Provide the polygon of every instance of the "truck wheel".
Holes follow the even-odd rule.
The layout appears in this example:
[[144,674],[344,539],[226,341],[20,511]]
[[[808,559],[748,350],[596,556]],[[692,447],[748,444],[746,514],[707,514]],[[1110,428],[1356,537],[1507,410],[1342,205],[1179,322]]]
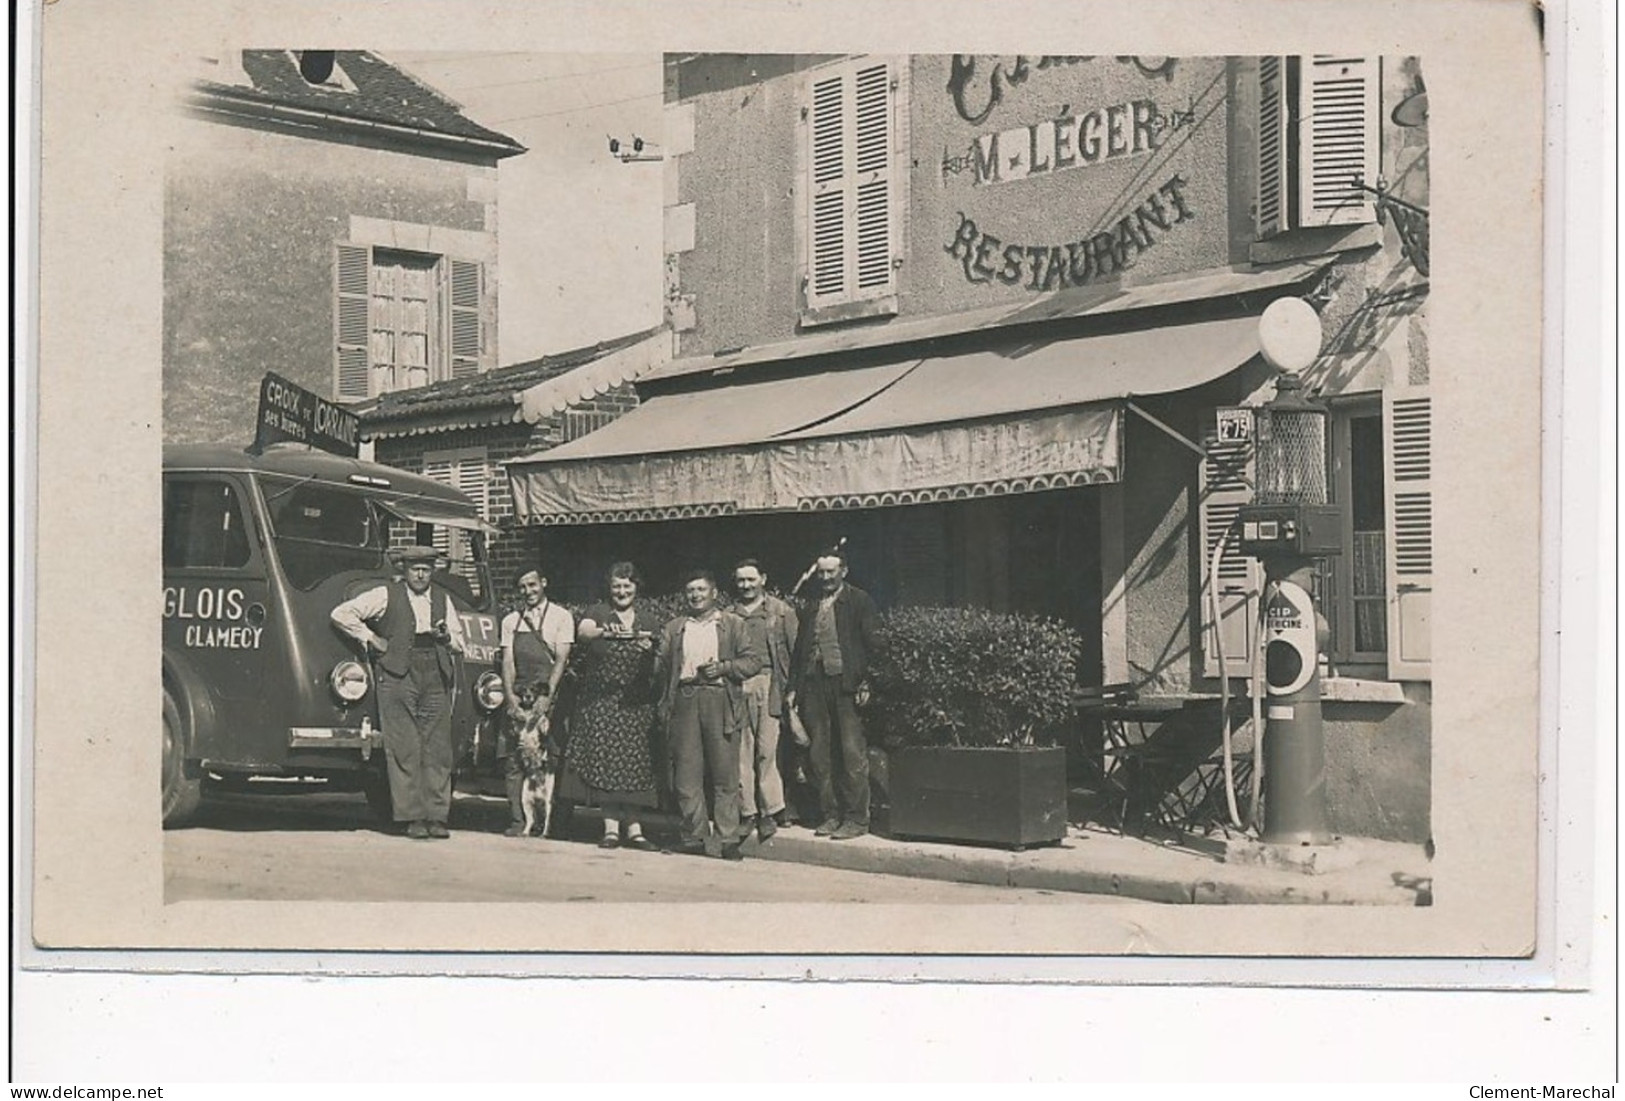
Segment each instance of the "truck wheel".
[[163,700],[162,791],[162,826],[169,828],[186,824],[196,814],[202,798],[202,777],[188,775],[185,756],[185,738],[179,708],[170,689],[166,685]]
[[393,805],[387,773],[382,768],[375,768],[369,771],[362,783],[362,790],[369,808],[378,822],[386,825],[393,823]]

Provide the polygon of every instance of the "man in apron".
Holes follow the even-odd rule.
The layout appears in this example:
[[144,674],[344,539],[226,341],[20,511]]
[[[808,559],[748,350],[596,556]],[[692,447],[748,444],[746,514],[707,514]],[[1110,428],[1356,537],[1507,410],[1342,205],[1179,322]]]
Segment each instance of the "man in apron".
[[527,687],[546,687],[538,706],[551,716],[575,636],[574,620],[568,610],[552,604],[546,597],[547,579],[539,569],[522,571],[516,581],[525,606],[504,616],[500,629],[503,683],[508,686],[507,703],[508,723],[498,751],[505,760],[504,775],[511,820],[504,835],[518,837],[525,831],[522,801],[524,777],[517,741],[522,720],[518,694]]

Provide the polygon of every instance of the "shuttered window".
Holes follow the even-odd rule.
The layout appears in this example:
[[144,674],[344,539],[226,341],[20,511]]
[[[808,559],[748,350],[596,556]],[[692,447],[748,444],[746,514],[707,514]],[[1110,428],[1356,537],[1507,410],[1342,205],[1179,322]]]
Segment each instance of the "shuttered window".
[[897,145],[898,67],[890,61],[867,59],[819,70],[809,81],[805,115],[807,170],[805,305],[809,311],[885,298],[895,293],[894,258],[896,254],[898,191],[902,176],[893,163]]
[[339,244],[335,253],[335,365],[334,394],[338,401],[351,402],[475,373],[489,368],[487,316],[490,307],[485,268],[480,263],[432,255]]
[[1380,72],[1377,58],[1316,55],[1305,57],[1265,57],[1260,60],[1259,83],[1257,232],[1263,238],[1291,229],[1367,223],[1375,220],[1374,198],[1357,184],[1374,186],[1378,177]]
[[480,372],[483,349],[481,307],[483,296],[483,270],[480,264],[453,259],[449,263],[450,293],[450,373],[452,377],[462,377]]
[[[488,481],[491,469],[485,448],[425,453],[423,461],[423,472],[426,477],[457,489],[475,502],[482,517],[489,518]],[[472,532],[436,525],[432,528],[431,540],[436,549],[449,560],[449,570],[477,586],[479,577],[473,553]]]
[[1388,673],[1395,680],[1419,680],[1431,678],[1431,597],[1433,585],[1433,497],[1431,489],[1431,399],[1424,387],[1384,391],[1384,421],[1387,432],[1385,481],[1387,486]]
[[1332,501],[1340,510],[1344,533],[1344,553],[1321,560],[1320,575],[1324,599],[1320,606],[1331,627],[1332,657],[1338,669],[1361,667],[1355,675],[1365,675],[1371,667],[1382,667],[1387,661],[1388,532],[1385,451],[1382,410],[1376,395],[1358,397],[1334,405],[1331,419]]
[[364,400],[371,395],[369,351],[370,273],[370,248],[339,244],[335,264],[336,280],[336,363],[335,396],[340,402]]
[[[1256,470],[1252,439],[1219,439],[1216,425],[1210,424],[1203,438],[1206,455],[1201,465],[1199,518],[1202,554],[1199,616],[1204,677],[1220,676],[1219,643],[1214,631],[1221,630],[1225,676],[1244,677],[1250,674],[1252,649],[1256,644],[1256,596],[1260,590],[1261,578],[1258,563],[1238,550],[1238,532],[1233,530],[1239,510],[1251,501]],[[1222,546],[1215,591],[1212,569],[1213,554]],[[1220,618],[1215,626],[1212,592],[1217,591]]]

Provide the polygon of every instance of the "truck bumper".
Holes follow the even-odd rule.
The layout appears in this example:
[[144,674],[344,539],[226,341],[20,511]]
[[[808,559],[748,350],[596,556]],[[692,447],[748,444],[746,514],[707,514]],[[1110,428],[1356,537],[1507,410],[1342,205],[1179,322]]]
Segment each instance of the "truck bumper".
[[288,744],[290,749],[358,749],[363,760],[369,760],[374,749],[383,745],[380,731],[364,728],[290,727]]

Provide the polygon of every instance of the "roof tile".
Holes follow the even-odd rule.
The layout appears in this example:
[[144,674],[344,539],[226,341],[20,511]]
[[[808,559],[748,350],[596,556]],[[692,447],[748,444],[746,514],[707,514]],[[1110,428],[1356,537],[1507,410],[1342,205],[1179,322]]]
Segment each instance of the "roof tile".
[[336,51],[336,62],[356,90],[308,83],[301,74],[293,50],[247,50],[242,53],[242,68],[252,87],[210,84],[209,91],[223,95],[274,102],[324,112],[337,116],[417,129],[511,146],[517,153],[524,147],[512,137],[480,125],[466,116],[456,102],[369,51]]

